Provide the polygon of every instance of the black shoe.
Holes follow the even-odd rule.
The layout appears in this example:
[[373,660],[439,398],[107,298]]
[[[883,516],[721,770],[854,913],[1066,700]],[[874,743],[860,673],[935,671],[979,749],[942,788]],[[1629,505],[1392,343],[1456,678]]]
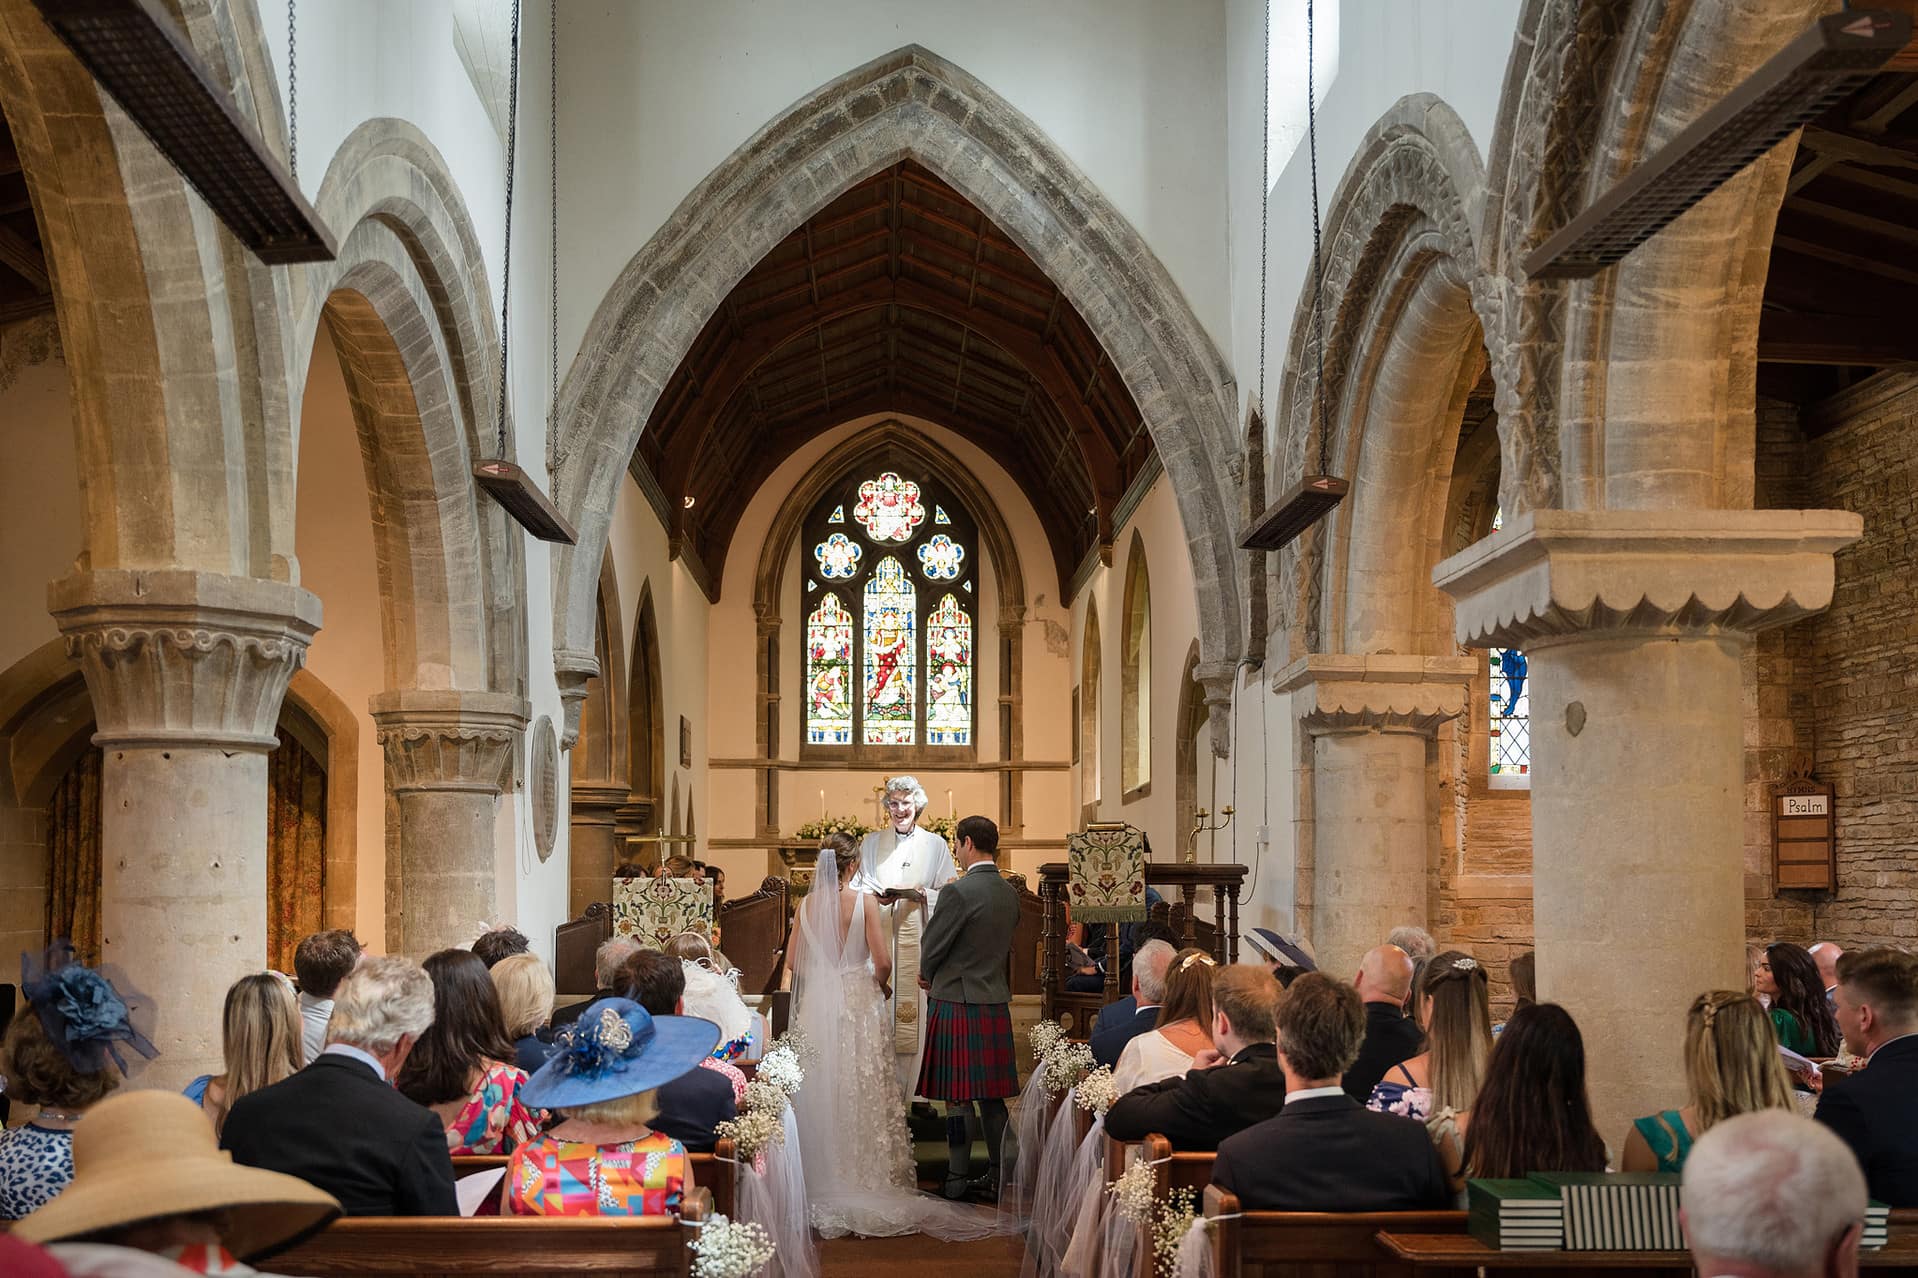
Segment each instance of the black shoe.
[[952,1201],[960,1201],[966,1199],[972,1191],[973,1181],[966,1177],[948,1175],[945,1180],[942,1192],[945,1198]]
[[973,1201],[992,1204],[997,1202],[1001,1175],[998,1167],[992,1167],[966,1182],[966,1197]]

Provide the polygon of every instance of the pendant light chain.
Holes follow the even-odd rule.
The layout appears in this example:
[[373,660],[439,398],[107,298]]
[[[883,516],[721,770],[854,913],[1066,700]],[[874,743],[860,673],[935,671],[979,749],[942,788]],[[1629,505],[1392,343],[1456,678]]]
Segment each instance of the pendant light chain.
[[[1264,61],[1262,69],[1262,98],[1263,110],[1261,184],[1261,217],[1260,234],[1261,262],[1259,300],[1258,396],[1257,412],[1262,424],[1266,408],[1266,392],[1268,252],[1269,237],[1270,157],[1271,27],[1271,0],[1267,0],[1264,9]],[[1265,447],[1262,439],[1259,446]]]
[[506,459],[506,419],[508,392],[509,309],[513,198],[516,155],[521,13],[520,0],[514,0],[511,21],[511,57],[509,79],[508,127],[506,154],[504,240],[502,268],[499,378],[497,404],[497,450],[500,458]]
[[1308,140],[1311,186],[1314,288],[1313,299],[1314,348],[1316,375],[1315,405],[1319,438],[1319,475],[1330,474],[1329,443],[1325,416],[1323,294],[1323,274],[1319,186],[1316,140],[1314,17],[1313,0],[1306,0],[1307,36]]
[[296,186],[298,181],[298,166],[297,162],[298,140],[296,33],[296,0],[288,0],[287,9],[288,78],[287,85],[289,142],[288,147],[289,170]]
[[550,366],[552,408],[556,413],[558,386],[558,175],[559,171],[557,73],[557,0],[549,0],[549,139],[550,173]]

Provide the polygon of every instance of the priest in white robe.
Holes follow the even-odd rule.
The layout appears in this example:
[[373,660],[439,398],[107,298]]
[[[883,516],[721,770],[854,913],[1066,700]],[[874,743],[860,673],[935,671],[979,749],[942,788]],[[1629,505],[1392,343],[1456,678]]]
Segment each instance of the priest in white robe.
[[[855,886],[876,894],[883,908],[883,919],[892,944],[894,973],[913,973],[918,971],[920,937],[936,905],[939,890],[957,874],[946,840],[916,824],[928,801],[926,792],[914,777],[902,775],[887,780],[884,798],[888,824],[863,839]],[[903,1093],[911,1098],[916,1090],[925,1043],[926,996],[911,980],[895,980],[892,999],[896,1060]]]

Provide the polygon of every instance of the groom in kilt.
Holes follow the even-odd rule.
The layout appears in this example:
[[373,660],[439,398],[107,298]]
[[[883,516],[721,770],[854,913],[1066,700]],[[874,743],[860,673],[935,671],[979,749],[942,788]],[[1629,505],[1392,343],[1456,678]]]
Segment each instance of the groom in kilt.
[[[974,815],[957,822],[953,850],[962,874],[943,888],[922,940],[918,985],[928,991],[927,1039],[917,1093],[946,1103],[950,1167],[943,1191],[948,1199],[959,1199],[971,1192],[992,1193],[997,1188],[1007,1117],[1006,1098],[1019,1093],[1009,1005],[1009,969],[1013,937],[1018,920],[1018,895],[997,868],[998,829],[989,818]],[[971,1174],[972,1125],[976,1101],[991,1161],[989,1169],[975,1180]]]

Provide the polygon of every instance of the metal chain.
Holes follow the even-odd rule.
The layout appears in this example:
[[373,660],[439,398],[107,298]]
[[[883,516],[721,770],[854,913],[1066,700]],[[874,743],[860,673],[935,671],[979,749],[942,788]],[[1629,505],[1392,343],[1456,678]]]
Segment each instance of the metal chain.
[[1316,382],[1315,405],[1319,437],[1319,474],[1330,474],[1329,443],[1325,415],[1323,298],[1323,274],[1319,188],[1316,140],[1314,17],[1313,0],[1306,0],[1307,34],[1308,141],[1311,183],[1314,288],[1313,297],[1314,348]]
[[509,81],[508,128],[506,154],[504,240],[502,264],[499,379],[497,405],[497,444],[499,457],[506,458],[506,417],[508,394],[509,309],[513,198],[516,156],[521,12],[520,0],[514,0],[511,21],[511,56]]
[[1271,2],[1265,3],[1263,86],[1262,100],[1264,115],[1262,127],[1261,206],[1261,263],[1259,301],[1258,393],[1257,413],[1263,423],[1266,406],[1267,304],[1270,175]]
[[287,84],[289,142],[288,147],[289,170],[296,186],[298,181],[297,152],[298,148],[297,113],[296,0],[287,0],[288,79]]
[[558,207],[557,52],[557,0],[550,0],[549,61],[549,143],[551,184],[550,193],[550,357],[551,395],[555,412],[557,407],[558,379]]

